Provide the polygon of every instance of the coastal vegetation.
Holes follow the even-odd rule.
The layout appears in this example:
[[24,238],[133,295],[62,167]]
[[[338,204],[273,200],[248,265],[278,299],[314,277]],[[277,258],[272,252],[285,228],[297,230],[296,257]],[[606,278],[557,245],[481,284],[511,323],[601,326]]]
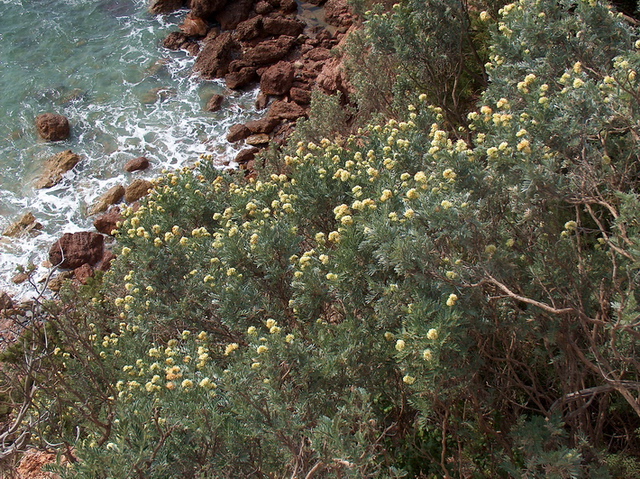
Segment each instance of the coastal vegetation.
[[396,478],[405,477],[640,477],[640,392],[638,284],[639,251],[640,41],[634,28],[608,4],[593,0],[520,0],[511,4],[449,0],[382,2],[359,0],[352,5],[363,24],[346,45],[345,62],[354,91],[349,99],[313,94],[310,118],[301,121],[285,146],[265,151],[252,171],[220,171],[206,155],[192,167],[164,174],[138,210],[127,209],[117,235],[118,255],[110,270],[83,287],[68,285],[56,300],[36,305],[38,318],[2,357],[3,459],[8,465],[14,451],[32,446],[55,449],[61,462],[52,468],[63,478],[188,477]]

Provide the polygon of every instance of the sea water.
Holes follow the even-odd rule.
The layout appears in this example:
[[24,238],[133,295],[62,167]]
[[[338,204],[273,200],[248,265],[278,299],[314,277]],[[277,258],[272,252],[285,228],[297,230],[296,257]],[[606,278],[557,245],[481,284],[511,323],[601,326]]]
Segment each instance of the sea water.
[[[41,234],[16,238],[0,237],[0,289],[21,296],[34,292],[29,282],[17,286],[11,281],[19,267],[39,266],[33,278],[36,283],[48,273],[43,266],[50,246],[64,233],[91,229],[92,219],[86,212],[99,196],[116,184],[128,185],[134,178],[159,176],[163,169],[173,169],[193,164],[202,153],[210,153],[221,164],[232,159],[237,151],[224,140],[229,126],[258,117],[254,105],[257,92],[229,92],[222,81],[203,81],[192,73],[193,58],[185,52],[174,52],[162,48],[162,40],[184,19],[185,11],[163,16],[150,15],[146,0],[0,0],[0,233],[25,213],[32,212],[43,227]],[[38,190],[33,187],[48,157],[68,149],[81,155],[82,161],[56,187]],[[39,139],[34,125],[36,115],[53,111],[68,117],[72,126],[71,139],[52,143]],[[152,169],[143,173],[125,173],[122,166],[139,155],[151,159]],[[222,111],[212,113],[203,110],[208,100],[215,92],[228,96]]]

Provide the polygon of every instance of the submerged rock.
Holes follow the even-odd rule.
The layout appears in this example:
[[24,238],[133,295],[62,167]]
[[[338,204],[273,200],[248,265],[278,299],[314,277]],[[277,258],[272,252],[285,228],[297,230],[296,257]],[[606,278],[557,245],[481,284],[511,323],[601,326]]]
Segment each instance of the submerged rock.
[[38,233],[43,227],[41,223],[37,222],[35,216],[30,212],[24,214],[21,218],[9,226],[3,233],[4,236],[12,237],[16,237],[24,235],[30,233]]
[[44,139],[48,141],[58,141],[67,139],[70,135],[70,127],[68,119],[62,115],[51,113],[44,113],[36,117],[36,125],[39,135]]
[[47,160],[45,164],[45,172],[35,185],[37,189],[53,187],[62,180],[62,175],[70,170],[80,161],[81,157],[70,150],[65,151],[57,154]]
[[210,99],[207,104],[205,108],[206,111],[214,112],[220,110],[223,102],[224,100],[224,96],[219,94],[214,94]]

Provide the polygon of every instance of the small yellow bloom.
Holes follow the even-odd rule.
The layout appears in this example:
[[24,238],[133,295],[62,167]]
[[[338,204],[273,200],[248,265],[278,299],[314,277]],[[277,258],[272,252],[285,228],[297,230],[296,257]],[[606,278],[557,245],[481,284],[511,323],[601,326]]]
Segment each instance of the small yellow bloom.
[[230,355],[231,353],[239,348],[239,345],[236,343],[231,343],[226,346],[224,354],[226,356]]
[[457,177],[457,174],[451,169],[446,169],[443,173],[443,177],[446,179],[453,180]]
[[446,305],[450,307],[454,306],[458,300],[458,296],[457,295],[452,293],[453,294],[450,294],[446,302]]
[[419,196],[419,191],[414,188],[412,188],[407,191],[406,196],[409,200],[414,200],[418,198]]
[[433,354],[431,349],[425,349],[423,352],[423,359],[427,361],[431,361],[433,358]]
[[409,385],[413,384],[416,380],[416,378],[414,377],[409,375],[405,375],[403,378],[403,382]]
[[395,348],[397,351],[401,351],[405,349],[406,345],[405,341],[401,339],[400,339],[396,341]]
[[[438,338],[438,332],[436,329],[432,328],[427,332],[427,338],[430,340],[434,340]],[[455,299],[456,301],[457,299],[457,295]],[[449,298],[451,299],[451,295]]]

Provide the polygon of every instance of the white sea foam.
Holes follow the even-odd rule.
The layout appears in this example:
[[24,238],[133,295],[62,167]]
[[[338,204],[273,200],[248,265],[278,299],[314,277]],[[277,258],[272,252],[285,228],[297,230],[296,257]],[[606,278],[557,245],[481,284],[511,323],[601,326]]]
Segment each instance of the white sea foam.
[[[193,164],[202,153],[212,153],[222,161],[232,159],[238,150],[224,140],[229,126],[257,117],[254,106],[257,90],[245,93],[227,93],[229,109],[214,113],[203,112],[203,106],[212,94],[226,92],[221,81],[202,81],[190,74],[194,59],[181,52],[169,52],[159,46],[162,37],[175,28],[181,18],[179,14],[154,18],[147,14],[145,0],[132,0],[127,8],[105,11],[110,1],[66,0],[49,8],[69,8],[68,14],[82,16],[75,30],[61,12],[47,16],[47,27],[59,32],[60,45],[50,45],[51,51],[37,51],[45,47],[25,39],[23,56],[12,29],[0,29],[9,33],[0,37],[0,58],[6,57],[0,87],[12,92],[14,103],[0,101],[0,112],[8,121],[0,130],[0,232],[27,211],[32,211],[44,228],[36,237],[0,238],[0,288],[22,296],[34,292],[29,284],[15,285],[11,280],[17,268],[33,264],[39,266],[33,277],[36,282],[48,273],[42,265],[53,242],[64,233],[90,229],[93,218],[87,217],[87,209],[109,188],[117,184],[128,185],[135,177],[155,177],[163,170]],[[45,158],[68,148],[81,155],[82,160],[56,187],[36,191],[33,186]],[[57,111],[69,117],[72,124],[72,139],[50,145],[36,138],[33,123],[35,116],[44,111]],[[0,0],[1,4],[23,8],[24,20],[0,9],[0,24],[20,20],[34,22],[43,14],[17,1]],[[147,172],[127,173],[123,171],[124,163],[138,156],[147,156],[153,167]],[[11,76],[25,80],[20,86],[10,83]],[[50,71],[43,71],[28,62],[44,64]],[[110,27],[98,23],[113,21]]]

